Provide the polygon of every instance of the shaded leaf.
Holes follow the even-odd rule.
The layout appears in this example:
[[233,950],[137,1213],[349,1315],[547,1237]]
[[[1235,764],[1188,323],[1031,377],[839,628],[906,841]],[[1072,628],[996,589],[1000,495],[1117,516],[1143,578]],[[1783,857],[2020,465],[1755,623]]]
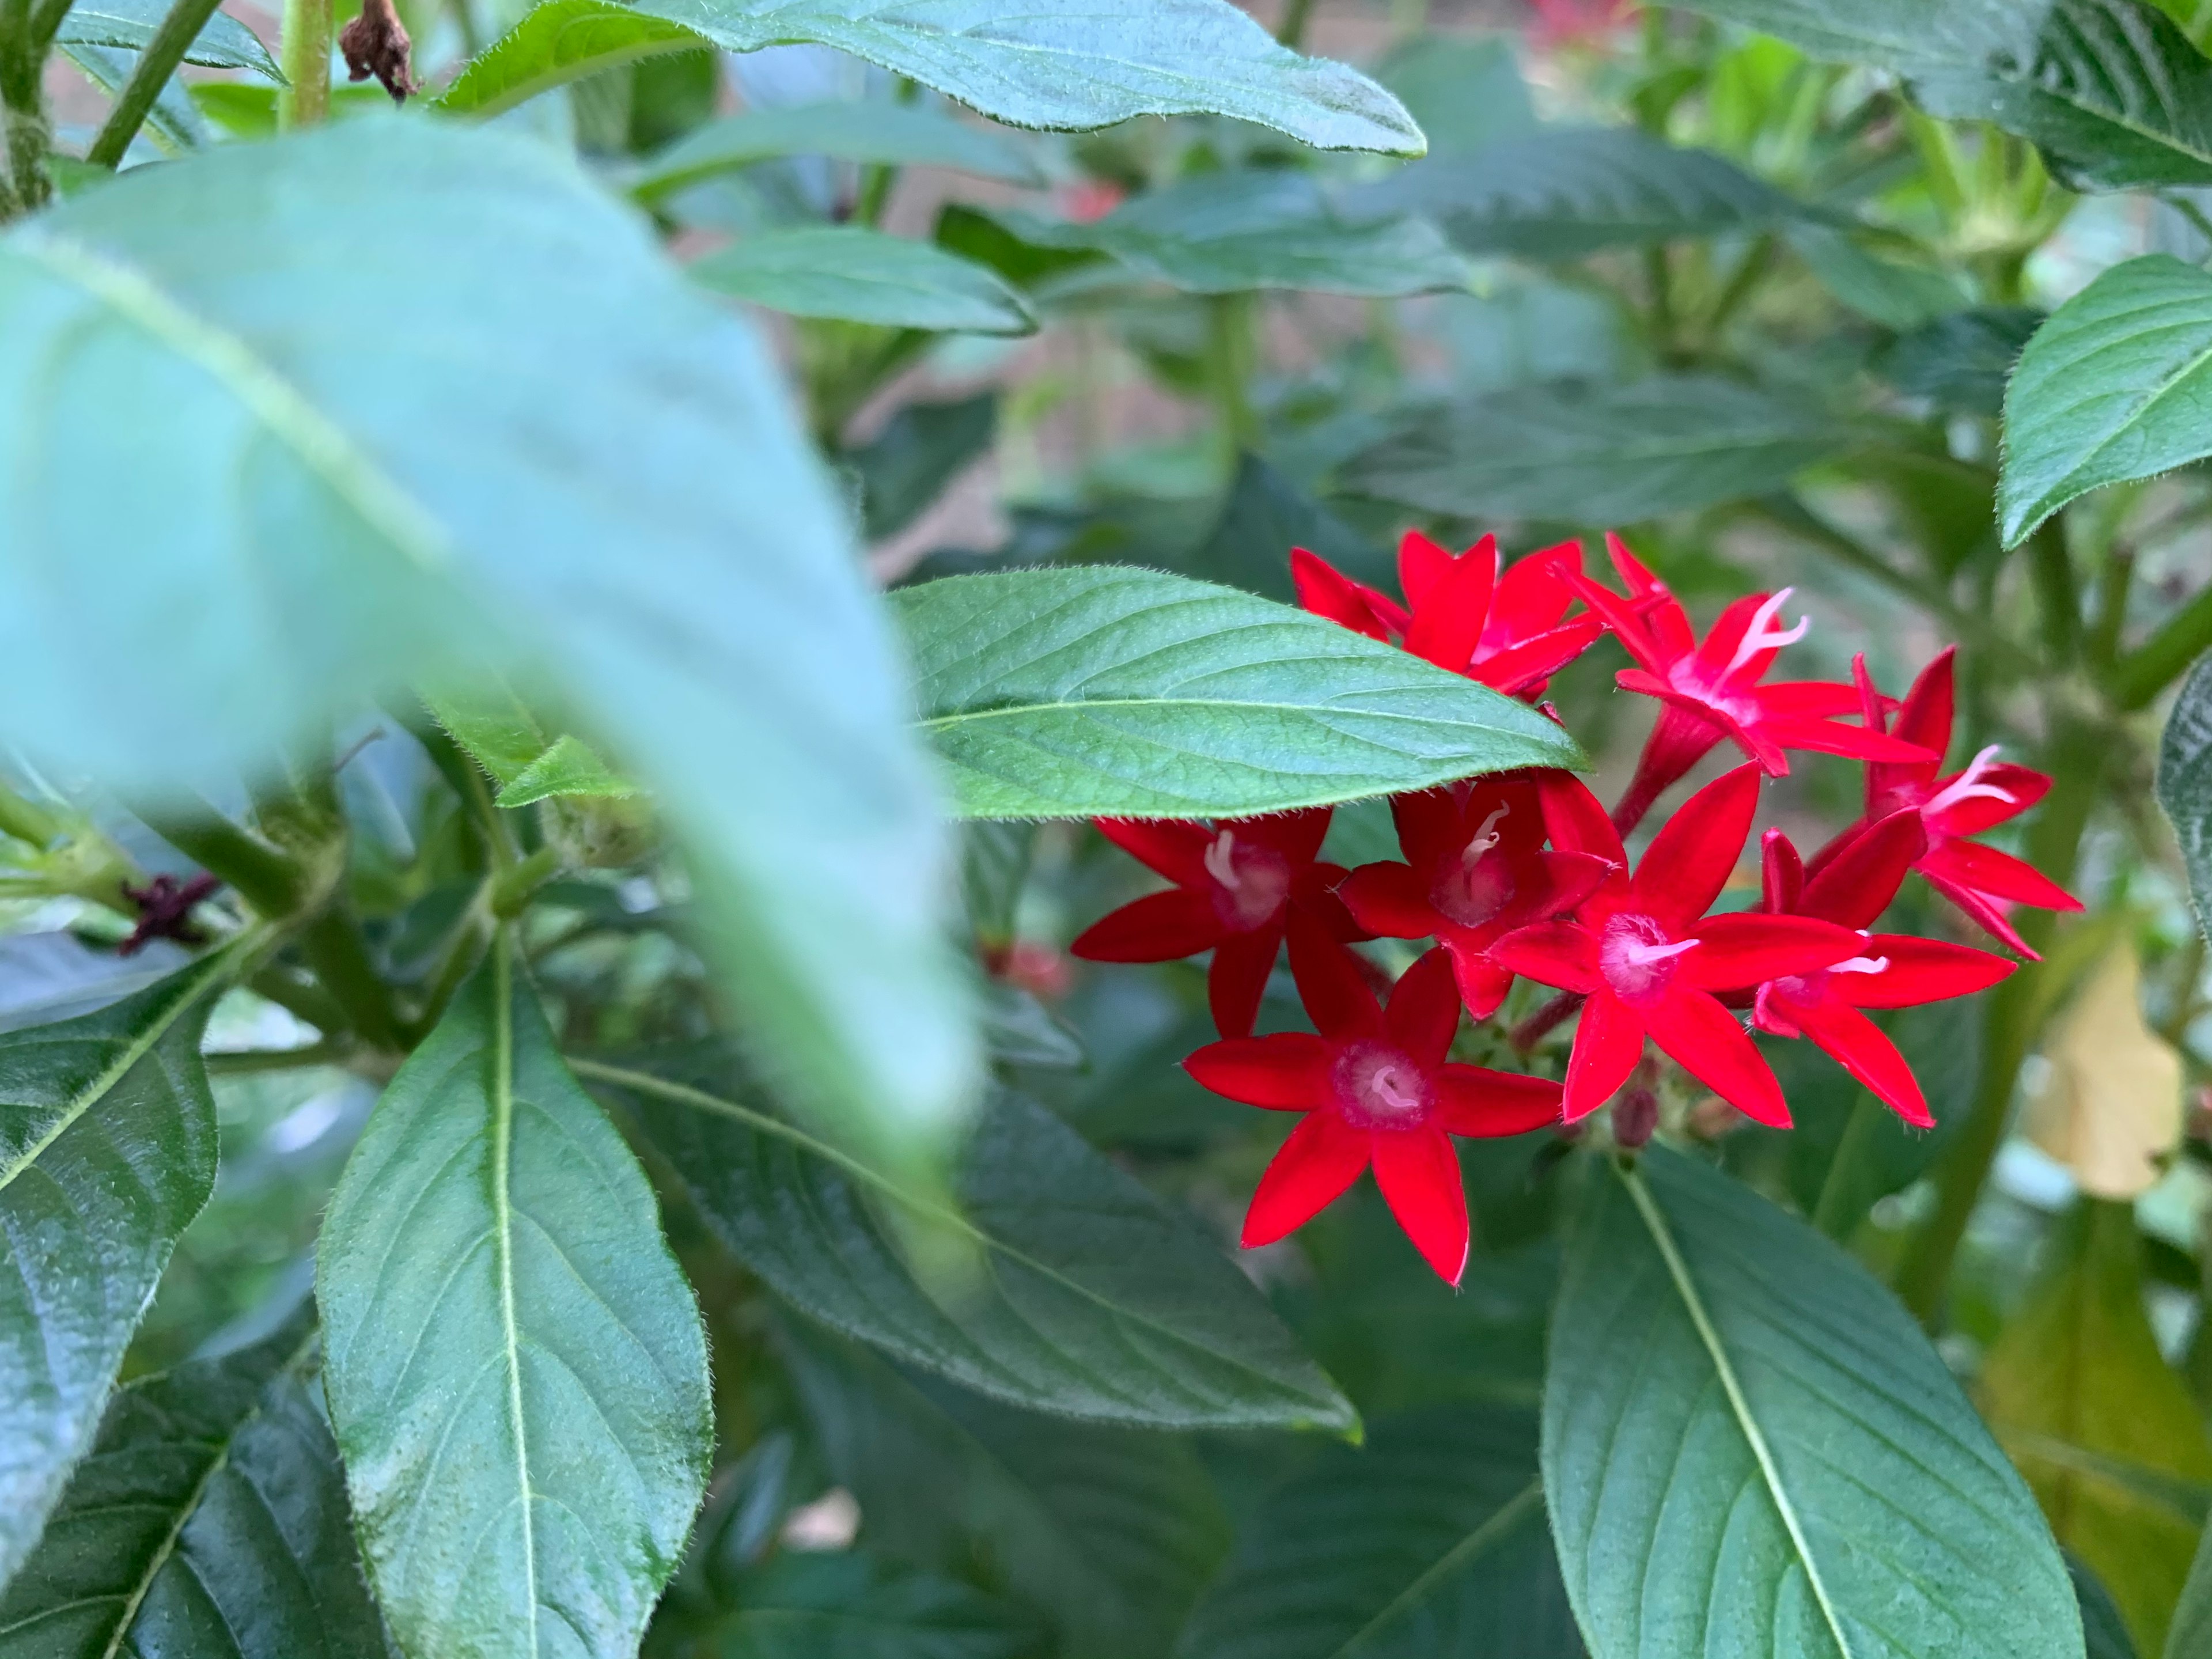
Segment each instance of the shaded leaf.
[[1839,227],[1805,222],[1789,227],[1784,240],[1832,295],[1847,307],[1882,327],[1902,331],[1919,328],[1965,307],[1967,298],[1956,282],[1941,272],[1887,260],[1862,246]]
[[991,270],[933,246],[859,226],[799,227],[749,235],[694,262],[687,269],[693,280],[712,289],[790,313],[904,328],[999,334],[1033,332],[1036,320],[1023,297]]
[[2204,1659],[2212,1655],[2212,1529],[2208,1529],[2199,1545],[2170,1626],[2165,1659]]
[[2179,1050],[2147,1024],[2142,1012],[2140,964],[2133,939],[2125,936],[2088,975],[2069,1008],[2046,1026],[2042,1048],[2047,1066],[2028,1092],[2020,1128],[2036,1146],[2069,1170],[2082,1191],[2094,1197],[2132,1200],[2157,1183],[2182,1137],[2184,1064]]
[[1206,540],[1184,564],[1184,574],[1233,586],[1286,604],[1296,602],[1288,556],[1292,547],[1304,547],[1355,579],[1390,590],[1395,587],[1395,562],[1264,460],[1249,453],[1243,455],[1221,515]]
[[2045,314],[2032,308],[1990,307],[1958,311],[1919,327],[1894,342],[1876,358],[1875,367],[1906,395],[1924,398],[1946,411],[1995,417],[2002,411],[2007,380],[2024,347],[2043,321]]
[[[161,89],[148,114],[143,131],[156,149],[177,155],[204,146],[210,137],[206,125],[183,82],[173,76]],[[56,49],[100,88],[112,95],[120,92],[136,67],[136,53],[98,44],[60,42]],[[256,91],[275,94],[275,88],[255,88]]]
[[969,1585],[936,1575],[889,1567],[856,1552],[833,1553],[789,1553],[744,1580],[739,1593],[743,1609],[721,1627],[719,1659],[1018,1659],[1035,1648],[1034,1624]]
[[167,940],[155,940],[131,957],[94,949],[68,932],[45,932],[0,937],[0,1033],[60,1021],[104,1007],[126,995],[145,988],[185,965],[187,953]]
[[649,201],[721,173],[774,158],[817,155],[853,163],[939,167],[1023,185],[1042,185],[1043,178],[1028,151],[1011,137],[959,118],[948,112],[873,100],[754,109],[701,126],[648,159],[630,187],[635,197]]
[[2083,1622],[2086,1659],[2137,1659],[2137,1653],[2117,1604],[2096,1575],[2076,1556],[2067,1551],[2065,1557],[2067,1568],[2074,1583]]
[[625,797],[636,793],[635,787],[611,771],[587,745],[568,732],[550,738],[531,708],[501,680],[479,680],[472,684],[445,686],[423,696],[440,726],[466,750],[497,785],[496,804],[511,809],[556,796]]
[[434,101],[435,106],[449,113],[489,118],[567,82],[627,64],[671,53],[699,50],[714,43],[686,23],[659,15],[653,8],[616,3],[611,0],[545,0],[527,11],[509,32],[471,59]]
[[994,388],[957,401],[908,403],[898,409],[873,441],[843,457],[860,480],[864,533],[870,541],[884,540],[906,528],[936,501],[949,484],[990,450],[997,436],[999,396]]
[[890,598],[912,644],[923,724],[947,769],[958,811],[977,817],[1243,816],[1412,788],[1485,771],[1583,763],[1571,738],[1525,706],[1308,613],[1211,585],[1132,568],[1100,566],[949,578],[899,590]]
[[2161,735],[2156,775],[2156,795],[2174,831],[2181,852],[2200,930],[2212,938],[2212,657],[2201,658],[2182,684]]
[[1458,35],[1431,32],[1407,38],[1376,70],[1376,78],[1401,101],[1427,137],[1431,154],[1466,152],[1529,131],[1538,125],[1531,98],[1509,39],[1493,35]]
[[[55,38],[58,46],[88,46],[133,52],[142,51],[150,41],[169,9],[164,0],[82,0],[71,6]],[[281,84],[285,78],[266,48],[244,22],[219,10],[211,15],[185,53],[184,62],[204,67],[247,70]]]

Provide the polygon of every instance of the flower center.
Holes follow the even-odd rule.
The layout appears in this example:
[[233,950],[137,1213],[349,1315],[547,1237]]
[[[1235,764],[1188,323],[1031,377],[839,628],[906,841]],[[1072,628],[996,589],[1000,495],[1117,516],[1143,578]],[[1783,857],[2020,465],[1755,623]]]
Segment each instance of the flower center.
[[1617,997],[1632,1004],[1650,1003],[1662,995],[1678,972],[1678,958],[1695,946],[1696,940],[1671,941],[1658,922],[1648,915],[1624,912],[1608,920],[1600,938],[1599,964],[1601,974]]
[[1334,1082],[1343,1116],[1356,1127],[1400,1131],[1418,1127],[1427,1118],[1435,1094],[1427,1073],[1412,1057],[1392,1045],[1379,1042],[1364,1042],[1348,1046],[1337,1062]]
[[1508,860],[1486,858],[1503,837],[1494,826],[1510,813],[1510,805],[1501,805],[1487,816],[1455,863],[1447,864],[1439,872],[1431,897],[1437,910],[1460,927],[1477,927],[1495,918],[1511,899],[1516,887]]
[[1281,909],[1291,886],[1291,873],[1288,860],[1273,848],[1248,839],[1240,841],[1232,830],[1224,829],[1207,848],[1203,858],[1204,867],[1217,886],[1212,897],[1220,919],[1238,932],[1250,932],[1268,921]]
[[1809,629],[1809,617],[1801,617],[1793,628],[1784,629],[1773,626],[1779,611],[1795,590],[1785,586],[1765,600],[1757,610],[1724,672],[1724,678],[1733,676],[1749,664],[1753,656],[1766,649],[1783,647],[1802,639]]
[[1923,812],[1935,815],[1972,798],[1995,799],[2012,805],[2018,799],[2008,790],[1980,781],[1996,763],[2000,746],[1992,744],[1981,750],[1965,770],[1925,803]]

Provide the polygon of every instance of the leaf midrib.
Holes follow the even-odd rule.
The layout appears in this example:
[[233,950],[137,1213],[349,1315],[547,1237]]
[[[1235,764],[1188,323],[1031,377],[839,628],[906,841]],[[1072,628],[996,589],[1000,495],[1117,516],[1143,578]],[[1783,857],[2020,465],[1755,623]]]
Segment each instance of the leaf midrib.
[[1327,1659],[1346,1659],[1404,1610],[1416,1604],[1431,1586],[1486,1553],[1498,1539],[1515,1528],[1533,1507],[1540,1513],[1543,1487],[1539,1475],[1427,1568],[1379,1611],[1327,1656]]
[[[934,731],[960,723],[1054,713],[1076,712],[1105,708],[1184,708],[1291,714],[1314,718],[1339,715],[1425,726],[1447,726],[1516,737],[1534,745],[1544,742],[1540,735],[1516,732],[1513,727],[1454,716],[1400,713],[1334,704],[1285,702],[1257,700],[1196,697],[1099,697],[1012,703],[987,709],[955,711],[921,718],[915,723],[921,730]],[[1394,695],[1400,690],[1425,690],[1430,688],[1384,688]]]
[[538,1654],[538,1603],[532,1488],[520,1366],[520,1345],[513,1272],[513,1206],[510,1188],[514,1102],[514,941],[511,929],[501,927],[493,947],[493,1040],[491,1195],[502,1328],[501,1336],[515,1447],[530,1652]]

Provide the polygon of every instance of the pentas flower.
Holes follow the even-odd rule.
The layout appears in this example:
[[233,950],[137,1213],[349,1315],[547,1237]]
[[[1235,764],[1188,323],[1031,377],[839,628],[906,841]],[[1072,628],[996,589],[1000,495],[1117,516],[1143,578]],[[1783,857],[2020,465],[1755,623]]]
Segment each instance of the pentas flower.
[[1304,548],[1291,550],[1293,580],[1303,607],[1376,640],[1398,643],[1413,654],[1509,695],[1538,696],[1549,677],[1595,642],[1604,626],[1595,615],[1562,621],[1577,598],[1566,575],[1579,572],[1580,544],[1570,543],[1540,551],[1504,568],[1493,536],[1456,556],[1419,532],[1407,532],[1401,540],[1397,571],[1408,603],[1402,607],[1374,588],[1356,582]]
[[1264,1171],[1244,1222],[1241,1243],[1248,1249],[1275,1242],[1304,1223],[1344,1193],[1370,1164],[1386,1202],[1425,1260],[1448,1282],[1458,1284],[1468,1255],[1469,1228],[1461,1170],[1450,1137],[1516,1135],[1557,1121],[1560,1086],[1547,1080],[1449,1062],[1445,1057],[1458,1025],[1461,1003],[1443,952],[1431,951],[1400,978],[1385,1010],[1379,1006],[1354,958],[1311,916],[1294,912],[1289,928],[1291,963],[1302,1000],[1318,1032],[1226,1039],[1197,1050],[1184,1063],[1192,1078],[1213,1092],[1255,1107],[1306,1114]]
[[[1771,1035],[1812,1040],[1907,1122],[1924,1128],[1934,1124],[1923,1093],[1904,1056],[1863,1010],[1904,1007],[1974,994],[2004,979],[2016,965],[1984,951],[1906,935],[1862,933],[1858,953],[1816,970],[1766,980],[1756,988],[1753,1024]],[[1768,914],[1807,916],[1856,930],[1868,928],[1888,904],[1925,845],[1920,814],[1908,807],[1876,821],[1808,880],[1795,847],[1780,830],[1769,830],[1763,845],[1764,908]]]
[[[1707,916],[1746,842],[1757,807],[1759,771],[1745,765],[1693,794],[1656,836],[1632,876],[1614,875],[1583,902],[1574,920],[1533,924],[1506,935],[1489,947],[1492,957],[1514,973],[1585,996],[1565,1085],[1564,1117],[1570,1123],[1590,1114],[1620,1089],[1641,1056],[1646,1037],[1726,1100],[1762,1123],[1785,1128],[1791,1121],[1778,1082],[1755,1046],[1715,993],[1816,970],[1858,955],[1862,939],[1855,931],[1810,917],[1749,913]],[[1544,788],[1554,845],[1599,854],[1626,866],[1601,810],[1578,781],[1564,775]]]
[[1613,869],[1601,856],[1548,850],[1538,785],[1533,777],[1506,775],[1396,796],[1390,805],[1405,861],[1368,864],[1354,871],[1337,892],[1363,930],[1388,938],[1437,939],[1450,963],[1464,1006],[1478,1020],[1494,1013],[1511,988],[1514,975],[1488,955],[1494,940],[1523,925],[1571,912]]
[[1984,748],[1962,772],[1939,777],[1953,732],[1954,698],[1954,648],[1947,648],[1918,676],[1897,711],[1894,728],[1887,725],[1890,704],[1875,691],[1861,655],[1854,664],[1866,726],[1919,746],[1926,757],[1918,761],[1869,763],[1866,769],[1865,817],[1816,854],[1811,867],[1816,874],[1879,820],[1902,810],[1917,811],[1926,844],[1911,866],[1990,934],[2031,959],[2037,957],[2008,919],[2013,903],[2063,911],[2079,911],[2082,903],[2023,860],[1968,839],[2027,811],[2041,799],[2052,781],[2047,775],[1997,760],[1997,747]]
[[1832,716],[1861,712],[1860,695],[1851,687],[1824,682],[1760,683],[1783,647],[1803,638],[1810,619],[1782,629],[1777,620],[1792,590],[1744,596],[1726,607],[1700,644],[1681,605],[1616,536],[1607,535],[1608,555],[1629,592],[1625,599],[1571,569],[1561,574],[1621,642],[1638,665],[1616,675],[1620,687],[1658,698],[1666,705],[1613,819],[1623,830],[1639,821],[1654,800],[1724,738],[1731,739],[1770,776],[1788,774],[1787,749],[1810,750],[1877,762],[1917,763],[1929,758],[1924,748],[1880,729],[1849,726]]
[[1176,886],[1126,905],[1103,917],[1074,940],[1069,951],[1086,961],[1157,963],[1212,951],[1208,975],[1209,1005],[1218,1029],[1226,1037],[1249,1035],[1294,902],[1341,914],[1329,891],[1346,874],[1341,866],[1315,861],[1332,815],[1322,807],[1215,825],[1181,821],[1097,820],[1102,834]]

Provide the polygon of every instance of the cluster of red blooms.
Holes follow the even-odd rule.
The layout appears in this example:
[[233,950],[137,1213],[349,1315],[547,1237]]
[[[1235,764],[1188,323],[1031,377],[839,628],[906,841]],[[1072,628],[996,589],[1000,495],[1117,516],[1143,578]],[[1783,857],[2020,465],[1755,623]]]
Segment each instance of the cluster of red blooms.
[[[1456,557],[1419,534],[1407,534],[1398,556],[1404,606],[1297,550],[1292,569],[1304,608],[1506,694],[1535,701],[1553,675],[1609,632],[1634,660],[1618,682],[1663,704],[1632,783],[1611,814],[1572,774],[1550,770],[1482,777],[1392,799],[1402,860],[1345,869],[1317,860],[1331,815],[1326,807],[1231,823],[1102,821],[1100,830],[1174,885],[1109,915],[1073,942],[1073,954],[1099,962],[1160,962],[1211,951],[1209,1001],[1221,1038],[1188,1057],[1187,1069],[1206,1089],[1255,1107],[1305,1114],[1262,1177],[1243,1230],[1248,1248],[1279,1239],[1343,1193],[1370,1164],[1384,1197],[1425,1259],[1451,1283],[1463,1272],[1470,1233],[1452,1135],[1499,1137],[1583,1119],[1624,1087],[1650,1042],[1717,1095],[1763,1124],[1791,1122],[1776,1078],[1744,1028],[1814,1042],[1912,1125],[1933,1122],[1910,1067],[1867,1013],[1978,992],[2013,971],[2008,959],[1957,944],[1869,931],[1913,869],[2014,951],[2032,955],[2007,918],[2012,905],[2078,909],[2078,902],[2020,860],[1970,838],[2033,806],[2051,780],[1984,751],[1960,773],[1942,775],[1953,720],[1953,654],[1939,655],[1899,702],[1878,693],[1859,658],[1852,684],[1765,681],[1779,650],[1807,630],[1777,625],[1790,590],[1736,599],[1699,641],[1674,596],[1613,537],[1607,539],[1620,593],[1585,575],[1577,543],[1546,550],[1504,568],[1492,538]],[[1865,815],[1807,860],[1778,829],[1763,839],[1763,894],[1754,908],[1709,915],[1747,846],[1763,775],[1785,775],[1791,749],[1854,757],[1866,765]],[[1462,1008],[1479,1021],[1497,1013],[1518,975],[1557,989],[1556,1018],[1580,1007],[1564,1083],[1449,1061]],[[1750,758],[1684,801],[1631,869],[1620,839],[1668,789],[1723,740]],[[1286,939],[1292,975],[1316,1033],[1251,1034],[1267,981]],[[1379,937],[1436,941],[1380,1002],[1352,943]]]

